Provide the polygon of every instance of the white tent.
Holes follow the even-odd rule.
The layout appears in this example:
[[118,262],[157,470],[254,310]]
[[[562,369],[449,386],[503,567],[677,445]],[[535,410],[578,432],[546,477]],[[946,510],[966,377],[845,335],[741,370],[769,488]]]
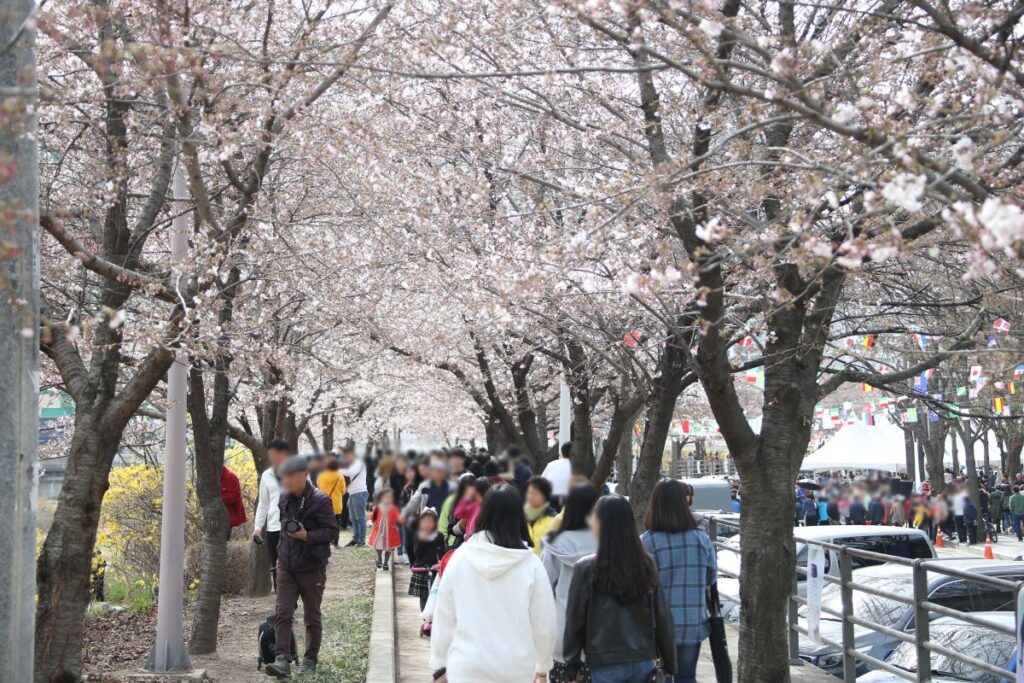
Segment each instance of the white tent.
[[878,424],[871,426],[858,422],[843,426],[835,435],[818,450],[804,459],[801,470],[852,469],[869,469],[893,472],[906,470],[906,449],[903,431],[895,425],[879,420]]

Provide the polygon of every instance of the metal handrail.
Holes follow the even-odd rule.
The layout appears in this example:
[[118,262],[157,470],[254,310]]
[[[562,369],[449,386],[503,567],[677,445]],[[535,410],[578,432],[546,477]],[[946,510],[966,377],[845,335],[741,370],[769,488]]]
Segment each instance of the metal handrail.
[[[836,554],[838,561],[838,577],[831,573],[822,578],[826,581],[840,586],[842,610],[821,607],[821,612],[842,621],[842,643],[821,637],[820,642],[836,649],[843,656],[843,679],[849,683],[855,682],[858,661],[915,683],[927,683],[932,680],[930,653],[936,653],[987,672],[1002,679],[1014,679],[1015,673],[930,641],[930,620],[935,615],[949,616],[996,633],[1015,636],[1014,628],[996,625],[965,612],[929,601],[929,574],[946,576],[1009,592],[1015,600],[1024,583],[966,571],[929,559],[908,559],[812,539],[800,539],[800,543],[817,546]],[[913,607],[915,628],[913,632],[900,631],[854,615],[853,591],[860,591]],[[918,666],[916,671],[907,671],[856,649],[854,626],[869,629],[904,643],[913,643],[917,652]],[[853,575],[853,558],[876,563],[896,564],[910,568],[913,582],[913,598],[857,583]],[[793,578],[789,601],[788,617],[790,658],[794,663],[799,662],[799,635],[810,636],[807,629],[799,623],[798,608],[808,601],[798,593],[798,581],[807,576],[806,567],[797,567]],[[731,520],[708,517],[708,530],[713,547],[740,555],[741,549],[718,541],[718,525],[739,529],[740,524]],[[740,579],[736,572],[719,569],[720,575]],[[722,594],[738,603],[738,599]]]

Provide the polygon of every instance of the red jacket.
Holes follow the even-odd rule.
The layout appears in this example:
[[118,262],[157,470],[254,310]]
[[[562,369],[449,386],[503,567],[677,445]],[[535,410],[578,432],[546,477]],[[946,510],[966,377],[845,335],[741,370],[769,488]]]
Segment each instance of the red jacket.
[[376,544],[377,538],[380,531],[383,526],[387,526],[387,534],[385,547],[389,549],[399,547],[401,543],[398,521],[400,514],[398,506],[391,505],[387,513],[386,523],[381,523],[381,507],[375,507],[372,514],[372,522],[373,524],[369,544],[373,548]]
[[244,524],[246,520],[246,513],[239,479],[228,467],[223,467],[221,478],[221,495],[228,512],[229,520],[229,526],[233,528]]

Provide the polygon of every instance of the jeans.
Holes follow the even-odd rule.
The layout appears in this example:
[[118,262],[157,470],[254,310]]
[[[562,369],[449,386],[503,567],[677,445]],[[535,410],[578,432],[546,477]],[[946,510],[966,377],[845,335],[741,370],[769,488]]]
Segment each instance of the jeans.
[[396,550],[397,555],[402,556],[404,553],[405,548],[406,538],[407,531],[404,525],[400,525],[399,528],[400,540],[400,544]]
[[1022,540],[1022,521],[1024,521],[1024,515],[1016,514],[1012,514],[1012,528],[1015,535],[1017,536],[1018,540]]
[[653,670],[653,663],[648,661],[636,662],[595,667],[589,667],[593,683],[645,683]]
[[353,541],[358,544],[365,544],[366,540],[366,504],[368,497],[368,492],[354,493],[349,495],[349,514],[353,527]]
[[702,643],[699,642],[695,643],[687,643],[677,644],[677,672],[674,678],[670,679],[674,683],[696,683],[696,668]]

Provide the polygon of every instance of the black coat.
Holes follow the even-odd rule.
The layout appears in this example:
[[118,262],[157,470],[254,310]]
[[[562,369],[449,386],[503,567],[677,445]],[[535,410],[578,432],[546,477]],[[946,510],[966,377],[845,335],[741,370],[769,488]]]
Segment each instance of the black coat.
[[592,556],[580,560],[575,566],[568,600],[563,651],[570,679],[574,678],[581,664],[584,652],[589,667],[649,661],[660,658],[667,674],[676,673],[676,648],[674,634],[673,619],[660,586],[656,587],[653,594],[646,594],[630,604],[621,604],[617,598],[601,591],[595,584],[594,577],[596,558]]
[[432,541],[421,541],[417,535],[414,539],[411,560],[411,566],[416,567],[430,568],[435,565],[440,563],[442,558],[447,551],[447,545],[444,536],[439,532]]
[[[337,519],[334,514],[331,498],[308,483],[301,497],[282,492],[279,503],[282,527],[278,547],[278,569],[291,572],[301,572],[314,571],[326,566],[330,553],[330,543],[336,538],[338,531]],[[285,520],[296,518],[307,531],[307,539],[303,541],[291,538],[284,530]]]

